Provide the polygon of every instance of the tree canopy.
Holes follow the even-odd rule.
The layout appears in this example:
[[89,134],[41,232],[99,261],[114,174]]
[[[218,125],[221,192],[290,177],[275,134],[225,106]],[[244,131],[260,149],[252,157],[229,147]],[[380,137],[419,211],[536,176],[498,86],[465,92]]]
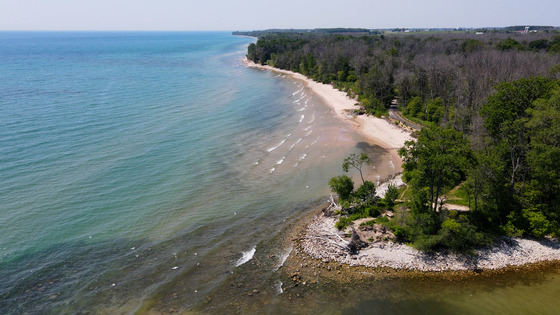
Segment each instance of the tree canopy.
[[438,210],[438,201],[441,207],[440,198],[441,194],[456,186],[464,178],[467,171],[474,162],[474,156],[467,140],[462,133],[456,131],[451,128],[434,127],[425,128],[420,131],[417,141],[407,141],[404,147],[399,150],[399,155],[403,158],[404,166],[404,179],[411,184],[416,191],[426,190],[428,199],[428,207],[434,211]]

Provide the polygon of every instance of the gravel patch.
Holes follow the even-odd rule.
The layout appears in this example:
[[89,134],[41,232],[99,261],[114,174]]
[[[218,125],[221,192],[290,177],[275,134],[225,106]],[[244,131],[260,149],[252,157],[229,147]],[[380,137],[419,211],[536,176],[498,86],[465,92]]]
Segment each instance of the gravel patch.
[[436,271],[498,269],[547,261],[560,260],[560,241],[552,239],[535,240],[519,238],[501,237],[496,239],[492,247],[476,250],[474,256],[441,253],[431,254],[426,254],[404,244],[396,243],[390,241],[371,243],[353,256],[348,249],[350,239],[346,237],[345,233],[338,230],[334,227],[337,217],[326,217],[322,214],[318,214],[309,224],[301,241],[301,245],[304,251],[312,257],[326,262],[334,261],[352,266],[385,267],[400,269],[427,271]]

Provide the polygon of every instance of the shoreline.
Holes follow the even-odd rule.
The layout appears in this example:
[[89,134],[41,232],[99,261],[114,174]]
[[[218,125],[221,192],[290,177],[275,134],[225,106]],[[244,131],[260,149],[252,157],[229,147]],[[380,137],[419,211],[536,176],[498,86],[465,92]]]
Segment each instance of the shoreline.
[[373,144],[380,146],[390,154],[392,163],[395,167],[395,174],[402,172],[402,161],[398,155],[397,151],[409,140],[413,140],[411,133],[390,123],[386,120],[372,116],[350,114],[349,112],[359,108],[356,101],[348,97],[345,92],[338,90],[331,85],[320,83],[308,78],[302,74],[269,66],[265,66],[257,64],[249,60],[245,57],[243,63],[250,68],[275,72],[290,76],[292,78],[303,81],[306,87],[323,100],[323,102],[333,110],[338,118],[344,122],[350,124],[366,139]]
[[[368,283],[382,279],[408,278],[439,279],[454,281],[462,279],[471,279],[477,277],[492,277],[498,275],[539,272],[546,272],[560,267],[560,260],[555,258],[547,260],[530,259],[532,253],[525,253],[527,261],[522,264],[507,264],[505,260],[501,260],[502,266],[491,268],[486,268],[481,264],[476,268],[408,268],[389,263],[381,257],[372,257],[381,261],[375,264],[362,264],[359,259],[350,259],[350,263],[340,259],[328,257],[320,257],[313,252],[326,250],[315,246],[313,251],[309,250],[309,240],[314,239],[322,239],[321,235],[309,235],[309,228],[315,224],[318,219],[324,218],[322,209],[326,208],[329,204],[325,204],[321,207],[316,207],[302,215],[301,219],[289,230],[290,248],[290,253],[281,269],[291,278],[297,275],[297,281],[293,280],[295,285],[307,282],[318,281],[334,281],[338,283],[356,283],[356,281],[364,281]],[[383,256],[393,253],[399,253],[396,247],[385,246],[380,252]],[[486,250],[496,255],[501,254],[506,260],[509,253],[500,252],[493,247]],[[448,263],[439,256],[438,263]],[[433,256],[427,255],[424,259],[434,259]],[[328,240],[332,247],[338,247]],[[329,228],[336,230],[332,224]],[[403,247],[409,247],[403,244],[399,245]],[[411,251],[417,251],[410,247]]]
[[[321,210],[312,215],[300,232],[297,242],[300,249],[313,259],[326,264],[333,263],[342,264],[354,267],[347,272],[359,266],[376,269],[390,268],[395,270],[425,272],[477,272],[481,270],[492,271],[504,270],[537,264],[555,263],[560,261],[560,241],[547,239],[538,240],[504,237],[497,238],[491,247],[475,250],[475,255],[471,256],[444,253],[426,254],[405,244],[396,243],[389,241],[373,242],[353,256],[347,249],[350,239],[345,231],[338,231],[335,227],[336,217],[326,217]],[[402,171],[402,161],[396,151],[404,145],[405,141],[413,139],[408,131],[391,124],[386,120],[370,116],[356,116],[348,112],[357,108],[355,100],[351,99],[343,92],[330,85],[316,82],[299,73],[257,64],[244,58],[243,62],[247,67],[262,70],[272,71],[290,76],[292,78],[302,80],[309,89],[323,100],[343,122],[352,124],[363,137],[388,151],[395,166],[395,175]],[[378,194],[384,192],[380,188]]]
[[391,241],[372,243],[353,256],[347,249],[350,240],[343,231],[338,231],[335,227],[336,218],[326,217],[321,213],[317,213],[311,220],[307,226],[300,241],[300,245],[307,254],[316,259],[324,262],[333,261],[351,266],[362,266],[374,268],[389,268],[399,270],[406,270],[428,272],[498,270],[540,263],[555,262],[560,260],[560,241],[548,239],[536,240],[512,237],[498,237],[492,246],[475,250],[472,256],[449,253],[441,253],[427,254],[405,244],[395,243]]

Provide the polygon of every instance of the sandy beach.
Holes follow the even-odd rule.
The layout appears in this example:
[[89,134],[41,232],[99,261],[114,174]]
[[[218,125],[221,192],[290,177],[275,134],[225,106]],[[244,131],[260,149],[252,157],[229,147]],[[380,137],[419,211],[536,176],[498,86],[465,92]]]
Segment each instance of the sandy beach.
[[396,151],[403,146],[406,141],[413,139],[409,132],[392,124],[387,120],[371,116],[361,115],[359,116],[350,114],[355,109],[360,109],[357,105],[357,101],[347,96],[346,93],[336,89],[331,85],[316,82],[299,73],[275,68],[270,66],[257,64],[245,58],[243,61],[248,67],[268,71],[272,71],[290,76],[295,79],[302,80],[308,88],[323,100],[336,114],[340,119],[346,123],[352,124],[361,134],[365,138],[369,140],[372,144],[378,145],[391,153],[393,163],[397,172],[401,172],[401,160]]
[[[424,253],[404,244],[395,243],[391,241],[372,242],[356,254],[351,254],[348,249],[350,228],[344,231],[339,231],[334,227],[338,217],[328,217],[319,211],[307,224],[298,240],[299,248],[312,258],[326,263],[333,262],[355,266],[361,266],[377,268],[389,268],[401,270],[434,271],[493,270],[544,262],[560,260],[560,242],[556,240],[534,240],[504,237],[497,239],[492,247],[476,250],[473,256],[440,253],[431,255]],[[251,68],[281,73],[303,81],[307,87],[323,99],[343,122],[352,124],[366,139],[390,152],[397,172],[401,170],[402,162],[396,151],[403,146],[406,141],[413,139],[409,132],[392,124],[387,120],[365,115],[360,116],[352,115],[351,111],[358,108],[355,101],[342,92],[329,85],[316,82],[298,73],[256,64],[244,58],[244,63]],[[378,187],[377,192],[381,198],[386,190],[387,183]],[[402,178],[398,176],[391,181],[398,186],[403,185]],[[359,222],[354,224],[354,229],[358,229]]]

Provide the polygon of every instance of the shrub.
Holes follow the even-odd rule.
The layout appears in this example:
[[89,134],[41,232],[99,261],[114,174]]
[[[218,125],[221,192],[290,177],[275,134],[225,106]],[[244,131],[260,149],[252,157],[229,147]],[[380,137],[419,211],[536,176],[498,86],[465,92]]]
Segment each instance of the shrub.
[[384,199],[387,206],[392,209],[392,208],[394,205],[395,201],[398,197],[399,195],[399,191],[397,187],[395,185],[389,184],[387,191],[385,194],[385,198]]
[[332,191],[338,194],[341,200],[348,200],[353,190],[354,186],[354,184],[351,178],[345,175],[341,175],[341,176],[334,177],[330,179],[329,184],[330,187]]
[[441,245],[442,237],[441,235],[426,235],[422,234],[422,235],[417,236],[413,244],[413,247],[419,250],[426,252],[432,252],[436,250]]
[[[370,181],[365,181],[357,190],[354,194],[354,196],[364,203],[368,205],[375,203],[376,199],[377,199],[376,195],[376,191],[374,183]],[[347,166],[345,170],[349,169],[348,168]]]
[[473,247],[490,244],[490,239],[485,234],[476,231],[476,228],[467,222],[461,223],[453,219],[447,219],[442,223],[440,232],[437,234],[441,235],[441,245],[449,249],[454,252],[470,253]]
[[483,233],[477,232],[474,226],[467,222],[461,222],[449,218],[441,224],[441,229],[435,234],[422,234],[416,235],[413,246],[420,250],[430,252],[442,248],[447,249],[453,252],[457,253],[472,254],[472,249],[477,246],[488,245],[491,241],[489,237]]
[[349,226],[352,222],[352,220],[348,217],[342,217],[336,222],[335,226],[338,230],[342,230]]
[[378,207],[374,206],[372,206],[367,208],[366,207],[367,215],[370,217],[378,217],[380,215],[380,211]]
[[376,222],[374,218],[373,220],[365,221],[360,224],[360,226],[373,226],[375,223]]
[[395,225],[392,229],[393,233],[398,241],[404,241],[408,240],[408,234],[406,229],[398,225]]

